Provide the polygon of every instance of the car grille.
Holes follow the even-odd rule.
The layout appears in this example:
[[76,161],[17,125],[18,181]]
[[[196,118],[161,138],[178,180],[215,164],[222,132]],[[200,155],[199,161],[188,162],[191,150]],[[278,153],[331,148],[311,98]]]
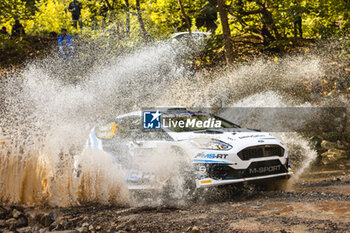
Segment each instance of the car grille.
[[244,170],[233,169],[233,168],[227,165],[216,165],[214,164],[208,168],[208,176],[215,179],[230,179],[241,178],[244,171]]
[[244,149],[239,152],[238,153],[238,157],[243,160],[249,160],[255,158],[267,157],[276,156],[282,157],[284,154],[284,150],[281,146],[275,145],[265,145],[261,146],[249,147]]
[[206,166],[206,174],[203,174],[203,177],[208,177],[221,180],[234,179],[254,177],[276,174],[284,173],[288,172],[287,165],[282,165],[279,160],[269,160],[265,161],[252,162],[247,169],[235,169],[228,165],[224,164],[196,164],[195,170],[199,170],[199,166]]
[[286,166],[281,164],[282,163],[278,160],[268,160],[270,161],[266,161],[252,162],[250,166],[246,169],[242,175],[242,177],[247,177],[245,178],[252,177],[268,175],[283,173],[288,172],[288,171]]

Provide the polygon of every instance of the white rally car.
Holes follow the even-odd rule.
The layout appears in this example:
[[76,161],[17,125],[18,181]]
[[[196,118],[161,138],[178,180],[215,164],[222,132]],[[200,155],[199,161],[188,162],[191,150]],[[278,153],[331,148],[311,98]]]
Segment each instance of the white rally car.
[[[163,125],[159,129],[144,129],[141,123],[144,119],[144,112],[139,111],[121,115],[101,126],[96,127],[90,131],[87,147],[102,151],[111,155],[125,172],[125,179],[130,189],[149,189],[159,186],[156,181],[159,173],[153,165],[158,163],[162,158],[166,158],[164,163],[159,162],[161,167],[166,167],[167,163],[172,164],[176,163],[171,158],[180,154],[180,161],[190,161],[191,167],[191,173],[181,172],[193,180],[196,188],[224,185],[244,182],[288,179],[293,173],[291,169],[287,148],[275,137],[268,133],[246,129],[212,114],[199,111],[192,111],[182,107],[164,107],[157,112],[156,119],[159,115]],[[183,169],[187,165],[180,165],[177,169]],[[174,166],[169,166],[168,170],[174,169]],[[177,177],[179,173],[172,173]],[[171,156],[165,157],[168,152]],[[183,121],[184,123],[173,123]],[[202,122],[200,125],[195,122]]]

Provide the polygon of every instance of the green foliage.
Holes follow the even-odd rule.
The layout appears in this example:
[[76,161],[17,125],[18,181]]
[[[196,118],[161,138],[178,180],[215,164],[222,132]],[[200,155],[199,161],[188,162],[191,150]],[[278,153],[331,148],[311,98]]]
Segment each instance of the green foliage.
[[1,11],[0,17],[0,21],[1,25],[6,27],[10,33],[11,25],[14,23],[15,19],[23,19],[28,18],[31,13],[31,12],[26,6],[25,2],[24,2],[20,0],[4,0],[0,1],[0,13]]
[[[251,36],[256,36],[266,41],[266,35],[275,38],[282,38],[301,37],[301,31],[304,38],[327,38],[337,35],[348,35],[350,26],[350,1],[345,0],[230,0],[226,2],[230,27],[232,37]],[[66,10],[71,0],[1,0],[0,5],[0,24],[7,27],[10,32],[15,18],[20,19],[27,33],[31,35],[44,35],[54,31],[59,33],[61,28],[67,28],[70,32],[78,33],[96,38],[104,38],[110,40],[120,40],[119,44],[134,44],[141,41],[140,25],[138,20],[135,0],[79,0],[83,5],[81,18],[84,25],[83,29],[74,29],[72,26],[71,13]],[[167,38],[174,32],[186,30],[185,21],[176,0],[141,0],[141,12],[145,27],[150,37],[157,40]],[[215,35],[222,34],[219,17],[215,17],[215,8],[216,0],[182,0],[186,13],[190,17],[192,29],[204,31],[215,30]],[[127,1],[129,5],[129,27],[128,24]],[[297,28],[299,19],[301,28]],[[211,21],[205,22],[209,17]],[[271,13],[271,19],[268,18]]]
[[10,40],[7,36],[1,35],[0,36],[0,51],[8,51],[17,52],[22,51],[26,49],[28,44],[26,41],[20,40]]
[[38,1],[36,5],[38,9],[34,17],[26,22],[27,31],[33,34],[47,34],[52,31],[59,32],[61,28],[68,28],[71,23],[70,18],[66,10],[67,6],[67,2],[62,1],[58,0],[48,0],[44,1]]

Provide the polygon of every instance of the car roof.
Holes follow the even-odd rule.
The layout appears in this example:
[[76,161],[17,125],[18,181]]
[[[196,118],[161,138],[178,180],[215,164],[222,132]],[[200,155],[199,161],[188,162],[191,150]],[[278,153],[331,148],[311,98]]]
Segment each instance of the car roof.
[[[154,108],[156,111],[157,109],[160,110],[161,112],[180,111],[187,111],[186,107],[180,106],[159,106]],[[135,111],[133,112],[132,112],[120,115],[117,116],[116,119],[120,119],[122,118],[135,116],[140,117],[142,116],[142,111]]]

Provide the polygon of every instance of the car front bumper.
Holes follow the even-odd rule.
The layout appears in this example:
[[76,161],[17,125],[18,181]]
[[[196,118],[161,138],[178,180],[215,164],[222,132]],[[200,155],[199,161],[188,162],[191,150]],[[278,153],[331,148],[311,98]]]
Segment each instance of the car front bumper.
[[292,170],[288,168],[288,172],[260,176],[243,178],[231,179],[227,179],[223,180],[223,179],[203,178],[197,180],[196,183],[197,188],[202,188],[214,186],[225,185],[238,183],[242,183],[254,181],[272,180],[274,179],[278,180],[279,179],[288,179],[294,174]]

